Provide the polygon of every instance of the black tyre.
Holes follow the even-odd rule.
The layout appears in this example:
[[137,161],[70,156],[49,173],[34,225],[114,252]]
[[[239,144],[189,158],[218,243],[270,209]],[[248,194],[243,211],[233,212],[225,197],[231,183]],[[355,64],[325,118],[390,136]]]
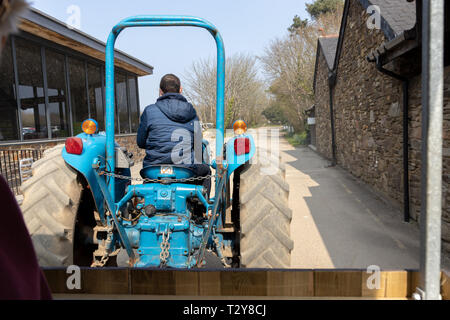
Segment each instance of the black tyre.
[[288,207],[289,187],[285,180],[285,168],[283,164],[279,163],[272,158],[265,158],[257,164],[247,164],[239,174],[238,183],[239,197],[240,245],[240,266],[247,268],[289,268],[291,252],[294,244],[290,236],[290,225],[292,218],[292,210]]
[[75,171],[66,164],[62,157],[62,151],[63,145],[59,145],[44,152],[43,158],[33,164],[33,177],[21,185],[24,198],[21,207],[27,227],[31,236],[40,266],[50,267],[65,266],[73,264],[73,249],[74,233],[77,213],[83,188]]

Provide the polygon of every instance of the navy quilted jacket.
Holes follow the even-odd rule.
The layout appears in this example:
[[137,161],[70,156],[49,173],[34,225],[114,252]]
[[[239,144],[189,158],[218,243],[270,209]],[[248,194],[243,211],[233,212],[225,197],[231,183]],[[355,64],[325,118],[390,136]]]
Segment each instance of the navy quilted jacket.
[[199,159],[197,163],[201,163],[201,154],[202,132],[198,117],[195,109],[181,94],[167,93],[159,98],[155,104],[146,107],[141,117],[137,138],[137,143],[139,147],[146,150],[146,156],[144,160],[144,166],[163,164],[180,164],[193,169],[197,167],[194,163],[194,130],[200,146]]

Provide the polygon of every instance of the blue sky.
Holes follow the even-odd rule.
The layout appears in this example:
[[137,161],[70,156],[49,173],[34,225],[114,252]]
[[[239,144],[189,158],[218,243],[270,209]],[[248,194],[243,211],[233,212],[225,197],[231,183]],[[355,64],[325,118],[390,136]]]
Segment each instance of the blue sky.
[[[268,44],[275,38],[285,35],[294,15],[299,15],[303,18],[307,17],[305,9],[305,0],[225,0],[221,1],[213,0],[131,0],[125,1],[105,0],[31,0],[34,7],[66,23],[70,15],[66,10],[72,5],[78,5],[81,10],[81,30],[105,42],[112,27],[122,19],[128,16],[140,14],[179,14],[199,16],[212,22],[220,31],[224,39],[227,56],[237,53],[244,53],[254,55],[261,55]],[[215,57],[216,51],[214,40],[205,30],[194,28],[142,28],[129,29],[121,33],[116,47],[154,66],[154,75],[140,78],[140,95],[141,109],[155,101],[158,96],[158,90],[160,78],[167,73],[174,73],[181,76],[185,74],[193,62],[201,58]]]

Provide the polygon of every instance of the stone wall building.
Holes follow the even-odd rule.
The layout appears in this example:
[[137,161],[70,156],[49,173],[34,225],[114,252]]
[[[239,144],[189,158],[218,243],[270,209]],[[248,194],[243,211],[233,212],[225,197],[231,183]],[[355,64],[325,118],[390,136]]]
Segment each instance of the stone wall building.
[[318,152],[327,158],[332,159],[331,125],[330,116],[330,96],[329,75],[333,68],[334,61],[338,39],[337,35],[333,36],[319,37],[317,49],[314,82],[315,101],[316,137],[316,148]]
[[[329,39],[319,38],[315,77],[315,92],[317,151],[347,170],[353,175],[372,187],[377,192],[409,214],[410,218],[418,221],[420,213],[421,183],[421,84],[421,1],[395,0],[346,0],[341,28],[332,64],[327,63],[323,43]],[[450,59],[448,52],[449,36],[449,10],[450,4],[446,3],[446,48],[444,102],[444,132],[442,246],[446,256],[450,256]],[[376,12],[371,5],[377,5],[381,14],[379,28],[374,25]],[[404,135],[408,132],[406,148],[404,150]],[[333,146],[333,131],[335,136]]]

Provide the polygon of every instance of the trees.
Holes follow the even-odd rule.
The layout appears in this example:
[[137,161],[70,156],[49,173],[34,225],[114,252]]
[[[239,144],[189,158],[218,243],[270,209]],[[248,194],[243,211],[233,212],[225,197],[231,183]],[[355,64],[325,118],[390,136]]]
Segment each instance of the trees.
[[277,103],[278,102],[274,99],[271,105],[266,109],[262,113],[268,121],[272,124],[276,124],[280,125],[289,123],[289,121],[287,120],[283,111]]
[[297,15],[295,15],[293,19],[293,23],[288,29],[289,32],[291,33],[295,33],[296,30],[302,28],[307,27],[309,21],[307,20],[309,19],[302,19]]
[[275,96],[276,106],[281,109],[292,126],[298,131],[304,130],[304,111],[312,104],[313,98],[313,93],[311,84],[314,70],[314,64],[316,41],[316,33],[310,26],[299,29],[285,38],[273,40],[260,58],[267,76],[271,84],[269,91]]
[[344,1],[342,0],[317,0],[310,4],[306,4],[306,10],[313,19],[318,19],[321,15],[331,13],[336,13],[343,7]]
[[[254,126],[261,123],[264,118],[261,113],[268,107],[268,98],[265,92],[264,83],[257,77],[257,70],[256,59],[248,55],[236,54],[226,59],[225,103],[225,127],[230,128],[236,120],[241,119],[247,122],[248,126]],[[185,93],[196,108],[202,121],[215,124],[216,116],[216,63],[209,59],[202,59],[193,63],[184,77],[185,83]]]
[[289,34],[284,37],[273,40],[259,59],[260,59],[270,83],[270,93],[275,97],[269,109],[275,107],[274,111],[266,110],[265,114],[272,114],[279,110],[283,111],[284,117],[297,132],[305,131],[305,112],[313,103],[313,83],[317,40],[319,36],[339,33],[343,7],[343,2],[339,0],[317,0],[313,3],[306,6],[312,20],[302,20],[299,16],[295,16],[292,24],[288,30]]
[[[314,103],[313,82],[317,41],[319,36],[334,34],[339,32],[343,8],[343,0],[317,0],[306,6],[312,20],[304,19],[296,15],[287,35],[273,40],[259,58],[268,81],[270,100],[263,82],[258,79],[255,58],[244,55],[235,55],[227,59],[226,76],[226,105],[225,124],[229,128],[236,119],[241,118],[247,121],[249,125],[255,125],[263,122],[265,114],[267,120],[277,123],[290,124],[298,132],[305,131],[305,111]],[[215,123],[216,85],[216,70],[215,63],[207,58],[193,63],[186,76],[186,94],[195,105],[201,117],[201,121]]]
[[314,26],[319,29],[321,28],[323,33],[328,34],[338,33],[339,31],[341,20],[344,4],[344,0],[317,0],[310,4],[306,4],[306,10],[312,19],[311,21],[307,19],[302,19],[297,14],[293,19],[293,23],[288,29],[289,33],[294,33],[299,30],[300,30],[309,26]]

